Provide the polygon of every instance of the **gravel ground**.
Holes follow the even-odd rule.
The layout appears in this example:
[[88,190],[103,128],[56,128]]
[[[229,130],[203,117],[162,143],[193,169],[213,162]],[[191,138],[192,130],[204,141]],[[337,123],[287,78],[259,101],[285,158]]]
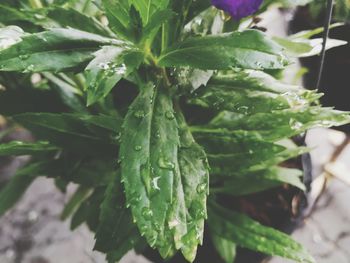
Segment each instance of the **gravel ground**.
[[[315,258],[318,263],[350,263],[350,208],[349,204],[350,196],[350,146],[348,145],[339,157],[336,162],[326,166],[328,170],[332,172],[333,177],[330,181],[326,190],[321,197],[313,212],[299,227],[293,234],[293,237],[304,245]],[[311,194],[311,200],[314,200],[320,190],[324,177],[322,173],[322,167],[329,161],[330,157],[334,150],[336,145],[339,145],[344,137],[343,134],[333,131],[319,129],[310,133],[308,141],[309,146],[315,148],[312,152],[312,156],[315,169],[314,176],[313,190]],[[292,261],[277,258],[270,261],[270,263],[288,263]]]

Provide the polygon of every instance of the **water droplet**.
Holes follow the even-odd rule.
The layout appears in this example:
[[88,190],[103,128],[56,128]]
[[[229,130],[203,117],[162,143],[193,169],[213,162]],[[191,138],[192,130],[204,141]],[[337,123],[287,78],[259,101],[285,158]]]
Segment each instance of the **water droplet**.
[[46,18],[46,17],[40,14],[34,14],[34,17],[40,20],[42,20]]
[[237,111],[243,114],[248,114],[249,108],[250,107],[245,106],[241,106],[237,108]]
[[298,131],[303,127],[303,123],[300,122],[294,119],[290,119],[290,120],[289,124],[292,129]]
[[119,143],[117,142],[121,142],[121,133],[120,132],[118,133],[114,136],[113,135],[111,139],[116,142]]
[[137,205],[140,201],[141,200],[141,196],[139,194],[135,193],[131,196],[129,203],[133,205]]
[[151,248],[155,248],[156,243],[157,241],[158,233],[155,231],[151,231],[150,236],[148,242],[149,240],[149,244]]
[[157,190],[161,190],[160,189],[158,185],[158,182],[161,177],[156,177],[152,179],[152,185],[153,189]]
[[197,211],[196,216],[195,214],[197,221],[199,219],[203,219],[207,217],[207,216],[206,212],[202,209],[201,209]]
[[161,229],[160,225],[158,223],[154,223],[153,226],[155,230],[159,232]]
[[140,110],[139,110],[135,112],[134,115],[135,117],[141,119],[145,117],[145,115],[144,111]]
[[205,193],[207,190],[207,184],[205,183],[200,184],[198,185],[196,191],[197,189],[197,193],[202,194],[200,193]]
[[126,73],[127,69],[126,65],[125,64],[121,64],[120,66],[113,65],[112,70],[113,68],[114,73],[115,73],[119,75],[124,75]]
[[34,65],[32,64],[28,66],[21,72],[24,73],[29,73],[34,71]]
[[168,111],[165,113],[166,118],[170,120],[173,120],[175,117],[173,113],[174,112]]
[[159,158],[158,163],[159,167],[165,169],[173,170],[175,168],[175,164],[172,162],[168,160],[163,158]]
[[26,60],[30,57],[29,56],[28,54],[22,54],[24,55],[19,55],[19,58],[22,60]]
[[261,69],[262,67],[262,63],[258,61],[254,63],[256,64],[254,65],[258,68],[256,69]]
[[300,106],[298,107],[303,106],[307,104],[307,101],[298,94],[295,92],[293,92],[289,91],[282,94],[282,95],[287,101],[288,103],[291,107]]
[[145,219],[150,220],[152,218],[153,214],[152,210],[150,208],[146,207],[143,207],[141,213],[142,215]]
[[137,144],[134,148],[135,151],[141,151],[142,150],[142,146],[138,145]]
[[155,135],[156,138],[160,138],[161,136],[161,135],[160,131],[157,131]]
[[104,70],[106,70],[110,69],[110,67],[109,63],[99,63],[98,66],[99,67]]

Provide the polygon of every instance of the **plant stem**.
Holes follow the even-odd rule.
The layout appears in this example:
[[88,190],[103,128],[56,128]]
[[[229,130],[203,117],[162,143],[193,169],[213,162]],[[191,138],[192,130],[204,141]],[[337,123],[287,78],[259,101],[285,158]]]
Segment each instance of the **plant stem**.
[[165,68],[161,68],[161,73],[167,87],[170,87],[171,85],[171,81],[169,79]]
[[162,35],[161,50],[161,54],[164,51],[167,45],[167,39],[166,32],[167,34],[166,29],[165,27],[166,27],[165,23],[164,22],[162,25]]
[[320,92],[322,91],[321,89],[321,85],[322,77],[324,69],[324,65],[326,53],[327,40],[329,35],[330,29],[330,25],[331,23],[333,10],[334,0],[327,0],[327,6],[325,22],[324,27],[323,43],[322,45],[321,58],[318,76],[316,87],[316,90]]
[[41,1],[42,0],[29,0],[30,5],[31,7],[36,9],[37,8],[42,8],[44,7]]

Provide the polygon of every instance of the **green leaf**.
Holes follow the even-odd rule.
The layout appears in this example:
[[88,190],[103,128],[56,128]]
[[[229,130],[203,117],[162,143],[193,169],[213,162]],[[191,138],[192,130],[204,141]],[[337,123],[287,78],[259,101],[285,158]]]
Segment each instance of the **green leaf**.
[[65,206],[61,214],[61,220],[66,220],[75,210],[91,193],[91,188],[83,187],[85,186],[80,186],[75,192],[68,202]]
[[68,27],[77,29],[83,31],[92,33],[103,36],[110,37],[111,35],[108,29],[104,26],[96,19],[71,8],[53,7],[54,8],[43,9],[44,14],[45,12],[45,17],[50,19],[48,25],[43,24],[46,28],[59,27],[65,28]]
[[45,153],[54,152],[59,150],[59,148],[50,144],[49,143],[44,141],[40,141],[32,143],[19,141],[12,141],[12,142],[0,144],[0,156],[13,155],[32,155]]
[[154,14],[155,16],[156,11],[166,9],[169,3],[169,0],[129,0],[129,4],[135,6],[136,10],[140,13],[144,27],[148,24],[151,19]]
[[87,111],[84,105],[81,101],[77,95],[81,95],[79,90],[78,89],[74,84],[67,81],[63,78],[61,76],[57,76],[51,73],[47,72],[46,71],[43,75],[49,82],[52,89],[56,91],[61,98],[63,103],[69,107],[76,112],[83,113],[87,113]]
[[150,21],[148,25],[144,28],[142,35],[143,35],[141,40],[143,43],[147,43],[146,46],[151,46],[151,44],[153,40],[163,24],[174,16],[173,12],[167,9],[168,10],[165,10],[157,11],[154,16]]
[[[181,249],[184,255],[188,260],[192,261],[195,254],[196,245],[200,242],[203,218],[207,217],[203,206],[208,192],[207,171],[204,154],[195,143],[188,132],[181,116],[175,118],[172,101],[163,86],[155,87],[151,82],[143,87],[139,95],[131,106],[124,123],[120,153],[122,172],[122,179],[124,183],[127,198],[127,202],[131,207],[133,216],[141,232],[152,247],[156,247],[165,259],[175,254],[175,249]],[[194,241],[194,235],[198,230],[199,236]],[[195,175],[188,176],[189,171],[195,171]],[[196,222],[190,223],[187,218],[191,218]],[[183,148],[189,147],[188,151],[180,148],[183,143]],[[200,227],[197,231],[194,226]]]
[[223,260],[227,263],[233,263],[236,257],[236,244],[233,242],[227,239],[223,238],[219,236],[214,233],[211,233],[211,237],[214,245],[217,251]]
[[219,180],[222,181],[222,186],[217,187],[215,190],[217,192],[224,193],[229,195],[238,196],[247,195],[267,190],[273,188],[277,187],[283,184],[289,184],[294,186],[304,191],[306,190],[305,185],[302,183],[301,178],[303,176],[303,172],[299,170],[295,169],[291,169],[279,167],[273,167],[266,170],[261,170],[253,172],[247,172],[237,173],[232,175],[228,174],[223,177]]
[[73,230],[80,226],[81,224],[86,223],[91,231],[96,231],[99,223],[99,220],[100,206],[103,200],[104,194],[106,188],[104,187],[97,187],[99,188],[95,188],[94,192],[83,202],[81,204],[77,210],[72,217],[70,229]]
[[16,21],[25,21],[29,19],[27,18],[23,12],[19,11],[15,8],[8,6],[4,5],[2,2],[0,5],[0,22],[3,23],[8,24],[12,24]]
[[209,192],[209,168],[206,155],[204,151],[195,141],[181,113],[177,111],[176,116],[179,127],[180,142],[179,157],[178,156],[182,183],[184,190],[185,203],[188,210],[187,217],[187,222],[188,234],[185,235],[183,239],[186,244],[182,249],[185,258],[191,262],[195,259],[198,244],[202,245],[204,229],[204,221],[207,216],[207,205],[206,207],[207,195]]
[[127,39],[130,38],[130,18],[129,14],[130,10],[130,6],[128,2],[128,0],[120,0],[116,2],[112,0],[102,0],[103,5],[109,22],[109,27],[117,34]]
[[19,169],[12,179],[10,180],[0,192],[0,216],[3,216],[7,210],[9,210],[24,194],[27,189],[31,184],[36,177],[39,176],[46,164],[47,163],[34,163],[26,166],[26,167]]
[[337,19],[339,21],[349,21],[350,17],[350,5],[349,1],[345,0],[338,0],[336,1],[335,10],[335,19]]
[[182,42],[176,44],[161,55],[158,62],[160,66],[172,67],[177,66],[189,66],[201,69],[229,69],[234,68],[261,69],[283,69],[287,63],[286,58],[283,56],[281,47],[261,32],[254,30],[247,30],[242,32],[235,32],[227,34],[215,35],[187,39]]
[[[279,94],[283,93],[292,92],[297,92],[301,90],[299,86],[287,84],[280,81],[276,79],[270,75],[261,71],[251,70],[236,70],[226,74],[219,74],[212,78],[209,82],[213,85],[225,85],[240,88],[244,88],[252,90],[263,91],[275,93]],[[303,92],[310,92],[310,94],[316,93],[304,90]]]
[[[320,34],[324,31],[324,27],[319,27],[314,29],[301,31],[295,34],[289,36],[288,38],[293,39],[291,40],[296,40],[301,39],[299,40],[305,39],[309,39],[315,36]],[[331,29],[339,27],[344,25],[344,23],[333,23],[335,24],[331,24],[330,27]]]
[[[173,201],[174,183],[174,171],[176,163],[178,144],[179,146],[177,124],[173,116],[171,120],[167,119],[165,113],[173,114],[172,103],[166,95],[162,94],[157,94],[153,84],[147,84],[132,105],[125,119],[120,153],[120,157],[122,161],[122,177],[124,182],[128,205],[131,205],[133,215],[142,235],[144,235],[151,246],[157,246],[163,257],[173,256],[175,247],[174,242],[167,217]],[[185,218],[180,218],[175,221],[171,221],[171,229],[185,227]]]
[[[317,55],[321,53],[322,49],[323,40],[322,38],[318,38],[309,40],[303,39],[293,39],[274,37],[273,39],[282,46],[286,49],[286,53],[291,56],[298,57],[309,57]],[[326,50],[345,45],[347,44],[347,41],[340,40],[334,39],[328,39],[326,45]]]
[[132,217],[130,211],[125,206],[125,199],[120,182],[120,177],[115,175],[107,188],[104,199],[101,205],[101,208],[99,224],[96,234],[96,243],[94,249],[106,253],[109,261],[114,262],[119,261],[127,252],[135,247],[144,246],[146,243],[139,233],[136,225],[132,221]]
[[110,116],[101,114],[99,115],[74,115],[77,117],[82,121],[84,121],[87,125],[89,130],[97,132],[95,131],[97,130],[93,127],[95,126],[114,133],[114,134],[119,135],[117,134],[121,132],[122,123],[122,119],[115,116]]
[[141,52],[136,49],[132,49],[128,47],[105,46],[94,54],[95,58],[88,65],[85,70],[88,84],[87,93],[87,104],[88,106],[93,104],[102,98],[106,97],[119,80],[133,71],[143,61],[143,56]]
[[298,107],[306,105],[318,99],[320,95],[312,91],[308,91],[289,85],[281,83],[264,73],[259,73],[255,71],[250,71],[246,72],[239,72],[226,76],[220,76],[212,78],[206,86],[197,90],[193,98],[189,102],[205,107],[210,107],[219,110],[225,110],[247,115],[258,113],[270,113],[274,111],[286,109],[293,107]]
[[284,152],[286,148],[280,145],[262,140],[255,135],[257,134],[241,131],[227,133],[223,130],[207,130],[199,129],[197,130],[193,130],[195,138],[205,149],[207,153],[211,169],[211,173],[215,174],[217,173],[225,175],[230,174],[234,171],[242,171],[254,165],[258,165],[268,161],[275,156]]
[[[46,140],[54,144],[81,154],[82,151],[88,155],[99,155],[101,154],[106,155],[115,152],[114,146],[110,142],[117,142],[113,138],[116,134],[110,132],[109,130],[89,122],[87,118],[80,115],[72,114],[35,113],[23,113],[12,117],[15,121],[32,131],[38,138]],[[118,118],[114,118],[117,125],[118,123]],[[97,116],[93,117],[89,117],[95,119],[100,118]],[[96,133],[96,128],[101,128]]]
[[314,263],[315,261],[302,246],[287,235],[276,230],[262,225],[242,214],[232,211],[230,211],[212,202],[209,207],[209,219],[208,219],[210,230],[217,235],[226,239],[230,240],[239,246],[254,250],[270,255],[277,255],[286,258],[305,263]]
[[334,126],[339,126],[347,124],[350,120],[348,114],[343,112],[337,111],[330,108],[324,108],[317,106],[310,106],[306,107],[289,109],[267,113],[258,113],[250,116],[248,119],[246,115],[226,111],[222,112],[210,122],[209,127],[214,128],[225,128],[232,131],[237,130],[242,130],[259,133],[264,140],[273,141],[294,136],[299,134],[313,127],[323,127],[328,128]]
[[93,53],[102,45],[114,44],[119,45],[126,44],[118,40],[114,40],[90,33],[73,29],[51,29],[51,30],[29,35],[22,37],[22,41],[4,50],[0,51],[0,71],[21,71],[25,72],[60,71],[82,67],[93,58]]
[[115,170],[114,159],[97,159],[93,157],[84,159],[80,162],[74,162],[75,166],[71,172],[67,174],[61,174],[61,177],[66,180],[72,182],[89,187],[106,186],[110,180],[110,178],[114,177],[116,173]]

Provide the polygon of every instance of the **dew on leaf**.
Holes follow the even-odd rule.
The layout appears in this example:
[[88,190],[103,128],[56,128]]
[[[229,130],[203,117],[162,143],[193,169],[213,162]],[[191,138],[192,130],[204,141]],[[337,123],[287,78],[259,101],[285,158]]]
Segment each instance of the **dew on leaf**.
[[28,66],[21,72],[24,73],[29,73],[34,71],[34,65],[32,64]]
[[139,201],[140,203],[141,197],[138,193],[134,193],[131,197],[129,201],[130,204],[134,204],[133,205],[138,203]]
[[169,120],[173,120],[175,117],[173,113],[174,112],[168,111],[165,113],[166,118]]
[[298,131],[303,127],[303,124],[300,122],[294,119],[290,119],[290,120],[289,124],[292,129]]
[[158,177],[153,178],[152,181],[152,185],[153,189],[158,190],[160,190],[158,183],[158,182],[161,177],[158,176]]
[[196,192],[200,194],[203,193],[207,191],[207,184],[205,183],[200,184],[198,185],[196,190],[198,191]]
[[134,148],[135,151],[141,151],[142,150],[142,146],[138,145],[137,144]]
[[30,57],[29,56],[28,54],[22,54],[24,55],[19,55],[19,58],[22,60],[26,60]]
[[141,119],[145,117],[145,115],[144,111],[140,110],[139,110],[135,112],[134,115],[135,117]]
[[113,68],[113,69],[116,74],[123,75],[126,73],[127,69],[126,65],[124,64],[121,65],[116,67],[115,65]]
[[109,63],[99,63],[98,66],[99,67],[104,70],[106,70],[110,69],[110,67]]
[[153,214],[153,213],[149,207],[143,207],[141,213],[142,215],[145,219],[150,220],[152,218]]
[[163,158],[159,158],[158,163],[158,165],[160,168],[172,170],[175,168],[175,164],[173,162],[166,160],[168,159]]

